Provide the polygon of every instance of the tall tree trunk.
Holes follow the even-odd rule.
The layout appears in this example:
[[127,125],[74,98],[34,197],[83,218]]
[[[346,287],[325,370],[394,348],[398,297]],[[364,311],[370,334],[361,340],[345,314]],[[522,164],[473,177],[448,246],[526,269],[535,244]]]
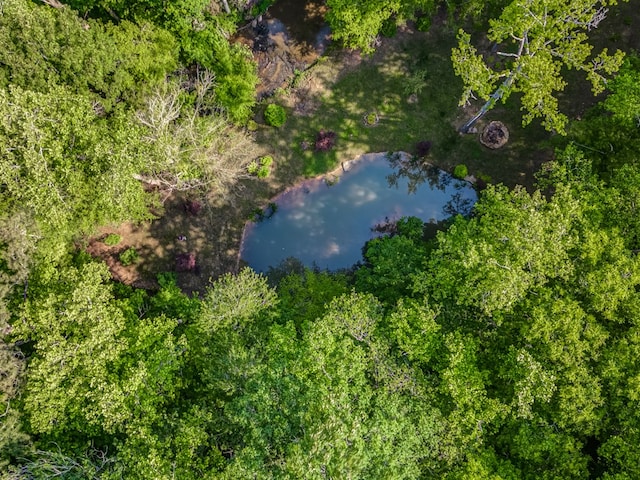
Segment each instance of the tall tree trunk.
[[485,115],[510,88],[515,76],[519,69],[512,72],[489,98],[476,115],[475,115],[468,121],[458,129],[460,133],[469,133],[469,131],[477,121]]
[[223,5],[226,13],[229,14],[231,13],[231,11],[227,0],[222,0]]

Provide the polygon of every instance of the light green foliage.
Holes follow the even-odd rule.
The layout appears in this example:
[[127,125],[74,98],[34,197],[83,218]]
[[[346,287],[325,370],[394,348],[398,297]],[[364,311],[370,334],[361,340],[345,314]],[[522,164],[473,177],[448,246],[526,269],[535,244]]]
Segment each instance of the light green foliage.
[[235,328],[243,328],[245,322],[249,322],[262,310],[273,306],[276,300],[275,292],[268,287],[265,277],[257,274],[248,268],[244,268],[238,275],[234,276],[229,274],[225,275],[215,282],[208,290],[204,300],[203,311],[198,323],[198,329],[205,334],[210,334],[220,329]]
[[103,243],[108,246],[114,246],[118,244],[122,239],[123,238],[119,235],[114,233],[110,233],[103,239]]
[[139,260],[139,255],[134,247],[130,247],[120,253],[119,257],[120,263],[124,266],[128,266],[135,263]]
[[440,300],[449,299],[455,305],[473,307],[486,314],[509,309],[524,297],[533,286],[549,277],[565,277],[573,271],[573,264],[569,259],[569,252],[578,242],[571,225],[581,213],[578,202],[567,193],[557,192],[554,202],[547,203],[540,193],[530,195],[523,189],[517,189],[512,192],[503,187],[490,187],[484,192],[482,201],[476,204],[475,210],[478,216],[470,221],[458,217],[447,234],[440,234],[437,249],[431,257],[429,271],[415,285],[420,290],[428,284],[434,285],[431,291],[434,298]]
[[256,161],[252,161],[247,167],[247,171],[250,175],[254,175],[262,179],[267,178],[270,172],[270,168],[273,162],[273,158],[270,156],[264,156]]
[[440,331],[441,327],[437,322],[437,313],[427,305],[422,305],[414,301],[399,299],[396,310],[391,313],[388,319],[391,331],[390,337],[394,338],[403,354],[411,360],[426,365],[435,357],[442,342]]
[[162,316],[139,318],[136,313],[119,307],[107,283],[109,274],[104,264],[89,263],[78,267],[42,268],[32,277],[28,297],[17,313],[18,319],[14,326],[13,338],[32,341],[33,351],[23,397],[24,407],[30,431],[53,438],[64,438],[68,435],[90,438],[97,435],[135,433],[138,422],[152,422],[160,418],[162,408],[174,395],[180,384],[176,374],[181,365],[182,341],[171,334],[177,322]]
[[378,34],[382,31],[383,27],[390,22],[402,21],[413,16],[417,10],[432,13],[435,4],[430,0],[413,0],[409,1],[391,0],[385,0],[377,2],[372,2],[365,0],[328,0],[327,4],[329,8],[327,15],[327,20],[331,26],[333,39],[340,40],[347,48],[357,48],[366,53],[372,53],[375,48]]
[[264,115],[265,121],[268,125],[276,127],[281,127],[286,121],[287,116],[285,109],[281,106],[273,103],[268,105],[265,109]]
[[591,84],[594,94],[602,92],[605,86],[607,77],[616,72],[622,63],[623,53],[619,51],[610,56],[606,48],[596,55],[592,55],[592,47],[585,32],[595,27],[604,18],[608,6],[616,3],[605,0],[528,0],[513,2],[505,8],[499,18],[491,21],[487,37],[498,45],[508,44],[498,48],[497,56],[502,61],[490,63],[479,55],[471,43],[469,34],[461,30],[458,36],[459,46],[451,52],[456,74],[462,78],[465,86],[460,105],[464,105],[477,96],[486,101],[485,109],[489,109],[499,100],[506,101],[512,92],[522,92],[523,125],[528,125],[534,118],[541,118],[544,128],[564,134],[567,121],[566,116],[558,111],[557,93],[563,90],[566,85],[561,73],[562,67],[584,71]]
[[607,86],[611,93],[604,101],[604,107],[613,113],[615,118],[630,126],[637,127],[640,122],[640,58],[636,56],[628,56],[619,73]]
[[251,53],[247,47],[238,43],[232,45],[222,34],[219,27],[214,23],[208,23],[205,30],[195,32],[188,42],[183,41],[183,48],[189,62],[196,62],[215,74],[216,84],[214,95],[216,104],[223,108],[229,119],[239,124],[245,123],[248,119],[255,104],[255,88],[258,83],[257,68]]
[[37,231],[28,232],[31,236],[40,233],[39,246],[41,255],[58,255],[74,235],[91,231],[96,225],[128,219],[143,219],[149,216],[147,209],[149,198],[133,175],[143,168],[145,150],[140,138],[140,131],[123,116],[114,117],[109,125],[95,114],[89,99],[72,94],[66,89],[53,87],[46,95],[15,88],[0,91],[0,141],[6,146],[0,154],[0,181],[3,185],[1,200],[6,211],[14,214],[26,210],[36,223]]
[[[291,323],[272,327],[266,345],[264,363],[256,369],[242,395],[228,405],[227,412],[230,420],[244,431],[243,447],[228,467],[225,478],[236,478],[254,472],[261,478],[283,477],[300,478],[418,478],[420,470],[416,461],[436,455],[435,437],[442,427],[437,412],[420,403],[411,401],[412,395],[418,395],[412,372],[403,370],[390,355],[384,341],[376,335],[376,324],[381,318],[380,306],[372,296],[352,294],[335,299],[327,308],[327,315],[305,327],[302,342],[295,342],[296,332]],[[371,382],[372,375],[376,380],[377,390]]]
[[248,374],[257,368],[256,353],[249,347],[264,335],[264,318],[277,301],[275,292],[268,285],[265,277],[257,274],[246,267],[236,275],[225,275],[212,284],[203,299],[201,311],[196,320],[187,331],[192,354],[191,359],[195,368],[199,373],[200,379],[196,388],[204,388],[208,395],[229,395],[242,388]]
[[47,93],[52,86],[67,85],[72,92],[90,96],[109,112],[120,102],[137,106],[142,96],[164,81],[165,75],[177,68],[177,51],[175,42],[170,34],[149,24],[136,25],[127,21],[114,25],[82,20],[69,8],[53,8],[22,0],[9,0],[3,2],[0,20],[0,87],[6,88],[10,83],[26,89]]
[[464,179],[468,174],[468,170],[465,164],[460,164],[455,167],[453,172],[453,176],[459,179]]

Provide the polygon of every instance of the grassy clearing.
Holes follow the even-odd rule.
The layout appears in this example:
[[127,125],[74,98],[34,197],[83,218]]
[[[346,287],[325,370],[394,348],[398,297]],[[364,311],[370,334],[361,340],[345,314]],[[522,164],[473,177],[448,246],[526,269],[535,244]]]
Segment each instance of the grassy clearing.
[[[534,172],[543,159],[548,158],[552,142],[549,134],[539,127],[532,126],[522,129],[517,103],[512,100],[507,108],[500,106],[488,114],[479,127],[494,119],[502,120],[510,130],[512,140],[502,149],[493,151],[481,146],[476,135],[459,135],[456,128],[478,105],[464,111],[456,104],[463,86],[454,74],[449,56],[455,41],[455,36],[444,27],[436,27],[429,33],[406,31],[387,41],[372,57],[363,59],[358,66],[340,70],[338,60],[330,59],[314,67],[297,87],[281,93],[277,101],[290,105],[291,115],[282,129],[261,128],[257,139],[287,167],[277,180],[287,185],[297,177],[319,175],[360,154],[379,151],[414,151],[417,142],[427,140],[433,143],[429,161],[441,168],[451,170],[459,163],[467,164],[470,174],[489,176],[495,182],[501,182],[512,186],[518,183],[531,186]],[[329,152],[314,152],[315,135],[321,130],[331,130],[337,132],[336,148]],[[318,107],[311,113],[293,115],[293,109],[300,96],[297,90],[306,88],[304,100]],[[328,89],[317,92],[306,86],[315,79],[331,82],[331,77],[337,78]],[[371,126],[366,124],[365,116],[373,111],[379,116],[378,124]]]

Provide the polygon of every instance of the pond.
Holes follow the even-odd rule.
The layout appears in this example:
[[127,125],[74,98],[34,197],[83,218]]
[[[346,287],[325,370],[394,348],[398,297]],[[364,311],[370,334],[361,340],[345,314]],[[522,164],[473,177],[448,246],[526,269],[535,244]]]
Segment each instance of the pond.
[[272,202],[277,208],[260,221],[246,224],[240,258],[256,271],[264,272],[293,256],[306,266],[332,270],[348,268],[362,259],[361,254],[365,242],[381,233],[385,226],[404,216],[416,216],[427,222],[436,223],[458,213],[468,214],[477,198],[475,191],[468,182],[457,180],[447,173],[425,164],[417,164],[408,154],[368,154],[357,160],[344,165],[345,171],[335,183],[320,179],[311,180],[276,197]]

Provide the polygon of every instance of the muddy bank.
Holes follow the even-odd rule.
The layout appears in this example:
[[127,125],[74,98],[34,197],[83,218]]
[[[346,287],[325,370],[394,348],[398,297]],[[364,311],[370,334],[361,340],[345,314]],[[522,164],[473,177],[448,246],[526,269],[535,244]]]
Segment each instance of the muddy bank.
[[271,95],[278,89],[287,86],[296,75],[305,70],[316,61],[319,56],[323,54],[330,42],[330,29],[324,18],[327,8],[321,0],[280,0],[270,7],[267,12],[253,19],[239,30],[233,41],[247,45],[252,51],[257,64],[260,81],[256,92],[258,100]]

